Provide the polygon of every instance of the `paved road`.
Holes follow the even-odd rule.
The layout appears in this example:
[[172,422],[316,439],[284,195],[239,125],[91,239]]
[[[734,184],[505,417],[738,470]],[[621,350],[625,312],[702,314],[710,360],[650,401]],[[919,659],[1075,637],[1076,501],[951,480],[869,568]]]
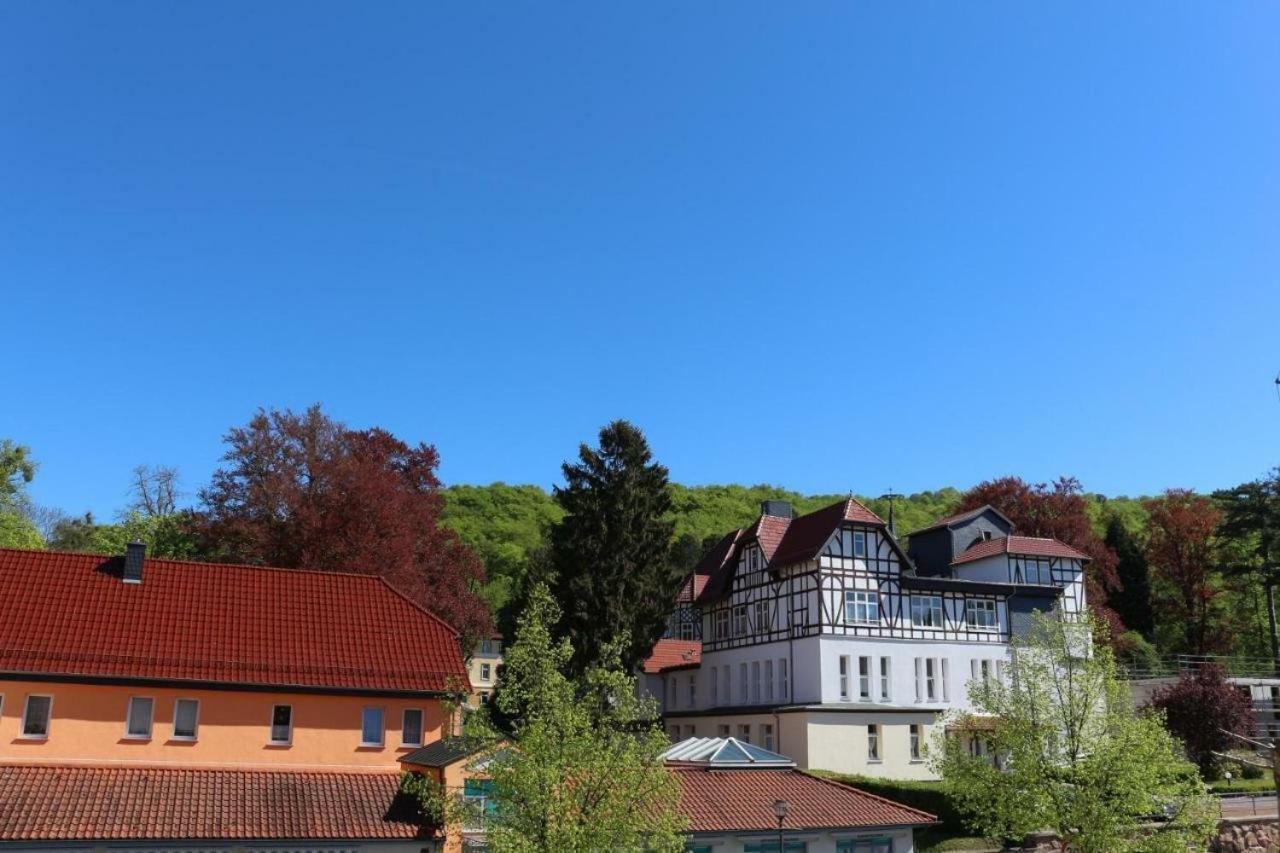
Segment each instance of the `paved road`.
[[1223,818],[1241,818],[1255,815],[1264,816],[1277,816],[1277,801],[1275,795],[1255,797],[1250,796],[1220,797],[1222,814]]

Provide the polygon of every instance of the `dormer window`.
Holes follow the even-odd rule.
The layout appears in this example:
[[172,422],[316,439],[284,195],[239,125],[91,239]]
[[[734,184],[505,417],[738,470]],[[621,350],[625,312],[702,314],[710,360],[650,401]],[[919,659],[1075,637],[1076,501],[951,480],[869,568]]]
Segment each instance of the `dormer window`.
[[866,543],[866,533],[863,531],[855,531],[853,535],[854,557],[865,557],[867,552]]

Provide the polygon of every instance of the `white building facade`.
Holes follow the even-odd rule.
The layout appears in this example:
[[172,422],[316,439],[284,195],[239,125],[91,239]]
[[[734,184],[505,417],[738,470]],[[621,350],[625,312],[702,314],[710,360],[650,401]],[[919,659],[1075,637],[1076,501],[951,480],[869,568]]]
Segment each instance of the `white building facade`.
[[754,526],[727,535],[701,562],[696,574],[707,575],[695,605],[702,643],[699,666],[665,673],[661,693],[665,723],[672,738],[732,736],[787,755],[804,768],[895,778],[934,778],[925,756],[934,725],[950,709],[969,709],[968,685],[972,680],[1002,677],[1009,661],[1011,637],[1028,626],[1031,611],[1077,613],[1084,609],[1084,555],[1055,540],[1014,536],[1012,524],[990,506],[939,522],[912,536],[913,561],[878,515],[852,499],[794,519],[787,505],[768,501]]

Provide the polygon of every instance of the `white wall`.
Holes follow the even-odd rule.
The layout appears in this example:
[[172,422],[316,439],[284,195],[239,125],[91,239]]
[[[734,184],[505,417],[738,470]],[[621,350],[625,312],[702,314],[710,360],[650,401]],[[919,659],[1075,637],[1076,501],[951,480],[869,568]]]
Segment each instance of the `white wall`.
[[[821,694],[820,701],[824,704],[859,704],[858,658],[864,656],[872,657],[872,703],[945,709],[956,708],[970,710],[967,686],[972,677],[972,660],[1009,661],[1009,645],[1001,643],[932,642],[824,636],[818,638]],[[945,691],[938,689],[938,701],[916,700],[915,658],[930,658],[947,661]],[[879,703],[879,660],[882,656],[891,659],[891,702]],[[850,698],[844,701],[840,696],[839,661],[840,656],[848,656],[850,665],[849,688]],[[942,684],[939,664],[939,689]]]

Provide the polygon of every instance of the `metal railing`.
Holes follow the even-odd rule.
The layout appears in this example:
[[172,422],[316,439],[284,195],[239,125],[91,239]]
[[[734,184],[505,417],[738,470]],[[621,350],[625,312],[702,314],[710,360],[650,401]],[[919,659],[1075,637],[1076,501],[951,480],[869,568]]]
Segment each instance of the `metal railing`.
[[1230,677],[1255,678],[1280,677],[1280,663],[1269,658],[1211,655],[1176,655],[1153,661],[1121,658],[1118,663],[1124,677],[1131,680],[1154,678],[1175,678],[1185,673],[1193,673],[1205,665],[1214,664],[1222,666]]

